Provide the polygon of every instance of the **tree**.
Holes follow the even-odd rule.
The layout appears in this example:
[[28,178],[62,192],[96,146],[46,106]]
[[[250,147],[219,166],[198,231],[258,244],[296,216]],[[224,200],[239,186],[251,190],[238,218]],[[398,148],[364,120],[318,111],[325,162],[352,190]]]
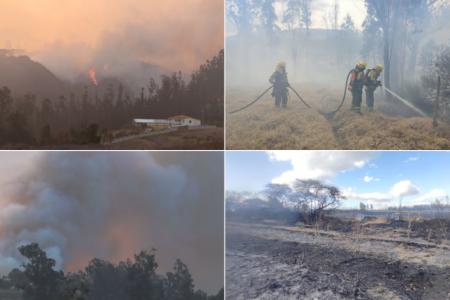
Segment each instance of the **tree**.
[[9,110],[10,109],[13,102],[13,100],[11,96],[11,92],[9,88],[8,87],[4,87],[0,89],[0,116],[4,116]]
[[226,8],[227,15],[234,24],[238,30],[239,34],[246,34],[250,32],[252,27],[252,18],[253,12],[252,5],[251,1],[247,0],[230,0],[226,2],[227,10]]
[[366,211],[368,207],[369,206],[361,202],[360,203],[360,210],[362,211]]
[[123,268],[118,268],[112,263],[99,259],[93,259],[86,268],[85,272],[89,283],[89,299],[96,300],[121,300],[130,299],[127,295],[125,281],[127,274]]
[[[129,126],[133,118],[165,118],[179,114],[185,114],[202,120],[209,125],[223,126],[224,64],[224,52],[222,48],[215,56],[208,60],[192,73],[191,80],[187,83],[186,76],[178,72],[162,77],[161,84],[152,79],[149,82],[147,95],[133,96],[127,86],[118,80],[114,79],[104,79],[95,90],[95,100],[89,93],[94,94],[87,87],[72,85],[73,90],[68,97],[61,96],[56,99],[40,99],[34,95],[26,95],[22,97],[13,97],[11,91],[6,87],[0,89],[0,144],[33,145],[37,141],[43,144],[83,144],[100,143],[99,133],[113,130],[122,129]],[[97,96],[100,91],[103,96]]]
[[261,3],[260,9],[261,13],[261,20],[262,26],[265,30],[266,34],[268,35],[270,40],[274,37],[273,36],[274,31],[278,30],[279,28],[277,24],[276,25],[277,17],[277,16],[275,12],[275,8],[274,6],[276,1],[272,0],[262,0]]
[[60,271],[54,270],[55,264],[55,260],[47,257],[46,253],[40,249],[39,245],[33,242],[32,244],[19,247],[19,251],[24,257],[28,259],[28,263],[22,265],[23,271],[16,269],[12,270],[9,277],[13,285],[17,288],[23,290],[25,299],[36,300],[60,300],[62,296],[62,288],[64,280],[64,274]]
[[266,185],[266,190],[265,188],[264,192],[267,197],[269,201],[269,206],[272,208],[282,208],[283,204],[282,203],[286,201],[289,197],[292,191],[290,187],[288,185],[282,184],[273,184],[271,183]]
[[356,30],[354,22],[350,14],[347,14],[342,24],[341,25],[341,29],[348,32],[354,32]]
[[194,286],[192,277],[187,267],[181,260],[177,259],[175,263],[173,268],[173,272],[168,272],[166,282],[166,299],[171,300],[188,300],[193,298],[194,294]]
[[[414,75],[416,60],[421,33],[424,29],[426,20],[429,19],[429,8],[436,1],[432,0],[365,0],[367,10],[367,14],[364,24],[365,51],[380,50],[381,53],[377,54],[377,60],[380,56],[384,63],[384,76],[385,86],[390,89],[393,87],[401,87],[403,83],[405,74]],[[408,71],[406,73],[406,61],[408,56],[410,57]],[[381,44],[381,49],[372,45]]]
[[29,130],[26,116],[22,112],[16,111],[8,116],[7,121],[8,125],[7,138],[9,142],[16,143],[33,144],[34,140]]
[[216,296],[209,296],[201,290],[194,291],[194,283],[187,266],[180,260],[175,261],[173,272],[169,272],[164,276],[156,273],[158,266],[155,256],[155,250],[149,251],[142,251],[135,255],[133,260],[123,261],[115,264],[99,259],[92,259],[84,271],[65,274],[61,271],[54,270],[55,261],[47,257],[45,252],[39,248],[39,244],[30,244],[19,248],[19,252],[28,259],[28,263],[22,266],[23,270],[17,268],[11,271],[7,278],[0,278],[0,288],[8,289],[12,287],[23,291],[24,299],[31,300],[141,300],[153,299],[174,300],[182,299],[195,300],[216,300],[223,299],[223,288]]
[[[307,37],[311,23],[311,0],[286,0],[286,11],[283,17],[283,22],[291,33],[292,38],[291,41],[291,53],[293,62],[293,66],[294,78],[297,78],[298,68],[303,67],[304,69],[304,63],[299,66],[299,52],[303,52],[304,57],[307,49],[308,45]],[[298,49],[298,44],[302,44],[302,48]],[[300,43],[301,37],[303,39]],[[303,33],[306,32],[306,35]]]
[[85,300],[89,298],[89,284],[87,280],[86,274],[83,272],[76,273],[70,273],[66,275],[64,283],[63,291],[63,295],[62,299],[73,300]]
[[134,263],[127,262],[125,267],[127,275],[127,292],[131,299],[139,300],[154,299],[160,299],[163,295],[163,289],[162,282],[156,274],[157,265],[154,252],[142,251],[134,256]]
[[294,191],[291,195],[290,200],[295,203],[300,212],[304,217],[306,222],[311,223],[320,221],[324,210],[337,207],[344,197],[341,191],[337,187],[325,184],[317,180],[301,180],[297,179],[294,184]]
[[[367,15],[363,24],[366,34],[370,34],[370,36],[365,36],[368,44],[376,45],[379,41],[382,45],[384,68],[384,83],[387,88],[391,88],[391,61],[392,57],[395,32],[395,27],[396,19],[395,21],[396,12],[403,1],[387,0],[364,0],[367,8]],[[376,40],[377,36],[377,33],[380,33],[380,41]]]
[[51,128],[49,124],[47,124],[42,128],[41,133],[41,138],[40,140],[41,144],[46,145],[47,145],[51,144],[52,140]]

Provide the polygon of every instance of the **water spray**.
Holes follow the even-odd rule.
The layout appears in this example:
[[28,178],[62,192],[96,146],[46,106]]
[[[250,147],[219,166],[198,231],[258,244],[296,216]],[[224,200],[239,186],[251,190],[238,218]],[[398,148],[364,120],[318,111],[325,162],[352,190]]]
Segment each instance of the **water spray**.
[[410,102],[400,96],[386,87],[384,87],[384,90],[394,97],[402,102],[402,103],[410,108],[419,114],[424,117],[428,117],[428,115],[424,112],[415,106]]

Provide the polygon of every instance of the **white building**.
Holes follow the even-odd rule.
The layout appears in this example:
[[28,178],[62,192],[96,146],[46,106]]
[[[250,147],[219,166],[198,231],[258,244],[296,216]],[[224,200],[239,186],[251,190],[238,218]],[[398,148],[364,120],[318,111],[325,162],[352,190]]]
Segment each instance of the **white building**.
[[157,125],[164,126],[169,126],[170,124],[169,120],[163,119],[134,119],[133,121],[134,125],[149,126]]
[[168,118],[168,119],[172,126],[201,126],[201,121],[197,119],[193,118],[189,116],[183,115],[178,115]]
[[164,119],[133,119],[133,123],[135,126],[163,128],[183,126],[201,126],[201,121],[197,119],[184,115],[179,115]]

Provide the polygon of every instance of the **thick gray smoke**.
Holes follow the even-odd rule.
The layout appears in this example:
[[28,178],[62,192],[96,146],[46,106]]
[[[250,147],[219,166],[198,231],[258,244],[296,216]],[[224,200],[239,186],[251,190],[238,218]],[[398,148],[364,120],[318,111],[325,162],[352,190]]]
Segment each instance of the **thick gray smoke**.
[[0,178],[0,274],[5,274],[22,262],[17,246],[37,241],[57,263],[59,268],[69,271],[76,271],[85,267],[89,260],[95,257],[116,261],[128,258],[140,250],[156,248],[158,261],[163,271],[169,270],[175,259],[179,258],[187,264],[193,275],[198,287],[210,292],[216,292],[223,284],[223,154],[198,152],[178,153],[136,152],[130,153],[52,153],[25,156],[17,154],[0,155],[0,161],[9,161]]

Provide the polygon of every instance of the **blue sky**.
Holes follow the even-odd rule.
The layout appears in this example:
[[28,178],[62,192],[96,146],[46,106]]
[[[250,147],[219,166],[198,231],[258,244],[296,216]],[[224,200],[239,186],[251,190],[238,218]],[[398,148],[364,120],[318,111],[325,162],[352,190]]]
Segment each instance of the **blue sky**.
[[226,190],[257,192],[264,188],[264,185],[271,182],[288,184],[297,178],[304,179],[318,179],[336,185],[344,191],[348,199],[343,202],[342,207],[358,207],[360,202],[371,204],[378,208],[389,206],[395,206],[401,197],[404,204],[425,204],[450,194],[450,152],[414,151],[375,152],[367,151],[278,151],[270,152],[258,151],[252,152],[236,152],[226,153]]

